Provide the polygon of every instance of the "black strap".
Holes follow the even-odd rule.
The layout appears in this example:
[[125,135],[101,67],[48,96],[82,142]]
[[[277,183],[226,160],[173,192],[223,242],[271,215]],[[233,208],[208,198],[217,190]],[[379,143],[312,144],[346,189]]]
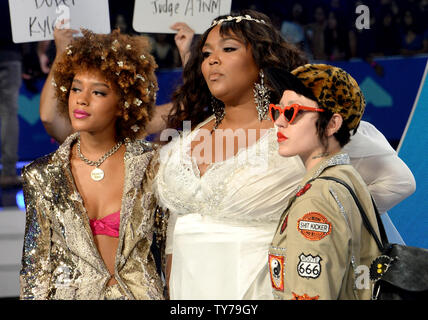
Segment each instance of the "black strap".
[[[366,213],[354,191],[347,183],[342,180],[335,177],[327,176],[320,176],[319,179],[330,180],[334,181],[341,184],[347,188],[354,200],[356,204],[359,209],[362,219],[364,225],[368,231],[374,239],[380,251],[384,252],[388,245],[388,241],[386,233],[377,208],[372,197],[371,197],[374,208],[381,238],[380,241],[370,222]],[[311,182],[317,178],[310,180]]]

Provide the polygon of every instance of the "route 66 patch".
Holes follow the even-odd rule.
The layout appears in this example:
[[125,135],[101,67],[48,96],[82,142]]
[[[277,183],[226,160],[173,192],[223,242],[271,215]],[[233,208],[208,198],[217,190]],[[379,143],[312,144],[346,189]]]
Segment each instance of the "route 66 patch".
[[311,254],[305,255],[303,252],[299,257],[299,262],[297,266],[297,271],[299,276],[305,278],[311,278],[315,279],[319,277],[321,273],[321,264],[320,262],[322,259],[319,255],[313,256]]

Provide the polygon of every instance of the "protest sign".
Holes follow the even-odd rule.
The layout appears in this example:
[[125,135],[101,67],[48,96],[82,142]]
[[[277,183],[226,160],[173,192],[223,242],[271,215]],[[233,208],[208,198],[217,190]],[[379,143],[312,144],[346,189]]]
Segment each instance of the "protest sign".
[[13,42],[17,43],[38,41],[49,40],[53,39],[53,32],[56,22],[64,19],[66,23],[63,27],[80,30],[80,28],[85,28],[97,33],[108,33],[111,31],[110,26],[110,22],[108,0],[93,0],[89,1],[85,0],[9,0]]
[[172,30],[169,27],[176,22],[185,22],[198,34],[203,33],[210,25],[212,20],[218,16],[230,13],[232,0],[136,0],[135,3],[133,21],[133,27],[137,32],[154,33],[176,33]]

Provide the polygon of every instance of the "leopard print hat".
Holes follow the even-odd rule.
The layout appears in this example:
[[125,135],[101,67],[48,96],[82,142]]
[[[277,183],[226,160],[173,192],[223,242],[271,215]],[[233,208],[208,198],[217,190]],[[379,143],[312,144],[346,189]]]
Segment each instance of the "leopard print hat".
[[366,103],[364,96],[355,79],[342,69],[334,66],[323,64],[307,64],[294,69],[291,73],[299,79],[307,88],[311,89],[320,107],[331,111],[331,112],[340,114],[350,130],[357,128],[360,121],[363,115]]

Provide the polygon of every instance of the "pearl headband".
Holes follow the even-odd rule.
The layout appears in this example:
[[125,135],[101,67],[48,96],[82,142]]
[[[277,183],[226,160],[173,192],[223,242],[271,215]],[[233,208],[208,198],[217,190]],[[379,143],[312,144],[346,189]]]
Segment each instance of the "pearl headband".
[[246,16],[237,16],[231,17],[233,16],[228,16],[227,18],[218,20],[214,20],[211,25],[210,28],[214,26],[219,25],[223,22],[230,22],[236,20],[236,23],[238,23],[243,20],[254,21],[258,23],[263,23],[263,24],[267,23],[263,20],[255,19],[248,15],[244,15]]

